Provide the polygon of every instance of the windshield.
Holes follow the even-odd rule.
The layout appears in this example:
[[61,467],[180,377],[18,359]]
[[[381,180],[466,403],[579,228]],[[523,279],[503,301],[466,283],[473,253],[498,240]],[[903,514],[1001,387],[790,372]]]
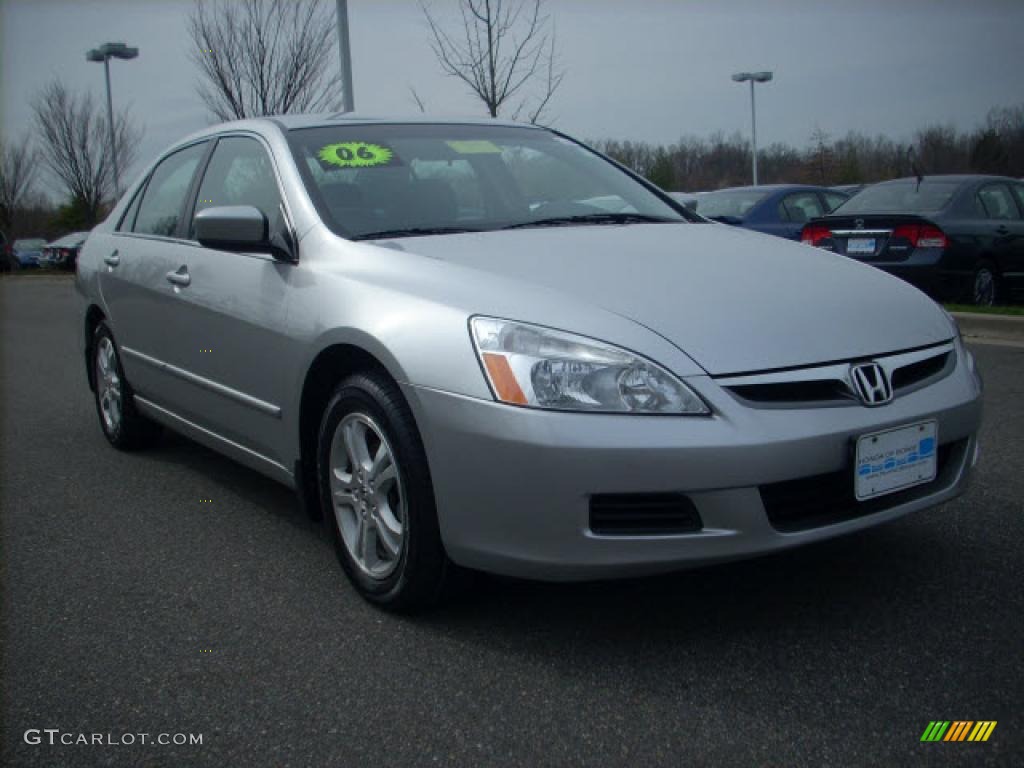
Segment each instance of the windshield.
[[359,239],[531,227],[688,221],[686,217],[659,196],[604,159],[576,143],[545,130],[521,127],[427,124],[367,124],[291,130],[289,138],[297,164],[325,223],[341,236]]
[[14,242],[13,247],[19,250],[39,250],[45,245],[46,241],[42,239],[19,239]]
[[959,186],[959,182],[924,179],[919,185],[916,180],[901,181],[874,185],[863,190],[836,209],[832,214],[879,213],[913,213],[937,211],[945,207]]
[[747,189],[745,190],[726,190],[701,194],[697,198],[697,212],[703,216],[709,218],[723,217],[739,219],[744,218],[749,211],[768,194],[768,190]]

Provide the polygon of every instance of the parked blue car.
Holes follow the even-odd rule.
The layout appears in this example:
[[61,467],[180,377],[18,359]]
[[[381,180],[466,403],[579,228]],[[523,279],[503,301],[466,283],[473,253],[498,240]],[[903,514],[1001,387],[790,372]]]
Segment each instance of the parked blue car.
[[39,238],[27,238],[14,241],[12,249],[13,262],[12,266],[22,269],[39,267],[39,262],[43,247],[46,243],[46,240]]
[[712,220],[790,239],[799,240],[804,224],[810,220],[830,213],[848,199],[849,195],[829,188],[804,185],[765,185],[731,188],[697,195],[697,213]]

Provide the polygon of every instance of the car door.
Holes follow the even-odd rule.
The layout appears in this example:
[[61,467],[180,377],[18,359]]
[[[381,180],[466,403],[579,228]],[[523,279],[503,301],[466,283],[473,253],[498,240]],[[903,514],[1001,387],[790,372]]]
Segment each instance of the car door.
[[988,227],[992,251],[1002,282],[1001,288],[1003,295],[999,299],[1007,298],[1006,292],[1019,291],[1024,273],[1024,219],[1009,183],[999,182],[982,185],[978,191],[978,197],[989,221],[984,223]]
[[[171,323],[180,344],[181,377],[187,386],[187,397],[179,405],[181,415],[206,429],[279,464],[286,441],[282,422],[288,371],[294,368],[295,346],[288,343],[287,323],[289,288],[295,266],[265,253],[225,251],[203,247],[193,240],[190,247],[182,251],[178,269],[189,277],[189,284],[179,292]],[[255,135],[229,135],[218,138],[196,190],[195,214],[213,206],[256,206],[266,215],[271,229],[287,227],[277,176],[268,147]],[[188,238],[194,238],[194,218],[191,214]]]
[[1018,209],[1019,217],[1010,224],[1016,231],[1010,261],[1007,265],[1003,275],[1009,295],[1019,300],[1024,298],[1024,184],[1016,183],[1011,185]]
[[788,193],[778,204],[779,224],[766,232],[799,241],[804,224],[813,219],[824,215],[825,211],[822,202],[814,191],[810,190]]
[[114,233],[103,238],[99,245],[103,264],[98,277],[100,290],[112,330],[121,350],[122,364],[136,394],[161,405],[174,401],[180,393],[180,385],[165,369],[166,363],[181,364],[174,352],[173,312],[180,289],[173,276],[189,246],[178,236],[196,174],[209,147],[208,140],[175,151],[161,161],[138,191]]

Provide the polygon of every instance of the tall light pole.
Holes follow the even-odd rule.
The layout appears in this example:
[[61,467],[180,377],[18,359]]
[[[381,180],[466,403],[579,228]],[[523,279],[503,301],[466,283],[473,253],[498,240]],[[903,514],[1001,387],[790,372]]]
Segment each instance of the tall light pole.
[[755,98],[754,83],[763,83],[773,80],[773,73],[769,71],[763,71],[761,72],[745,72],[737,73],[732,75],[732,80],[738,82],[750,82],[750,88],[751,109],[752,121],[752,154],[753,158],[752,165],[753,185],[758,186],[757,157],[756,118]]
[[351,57],[349,38],[349,28],[348,21],[347,0],[337,0],[337,18],[339,53],[343,90],[343,112],[354,112],[354,100]]
[[130,47],[123,43],[106,43],[98,48],[88,51],[86,55],[87,61],[94,62],[103,62],[105,70],[106,92],[108,119],[108,126],[110,147],[114,177],[115,197],[120,195],[120,181],[112,104],[109,65],[110,58],[116,58],[128,60],[138,57],[138,48]]

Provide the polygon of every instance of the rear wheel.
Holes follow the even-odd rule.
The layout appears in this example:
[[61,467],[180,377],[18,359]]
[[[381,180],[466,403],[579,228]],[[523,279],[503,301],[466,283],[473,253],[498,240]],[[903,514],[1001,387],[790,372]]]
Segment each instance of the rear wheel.
[[341,382],[325,409],[319,432],[317,472],[321,503],[325,518],[333,531],[338,557],[345,572],[364,598],[395,610],[412,610],[434,604],[454,577],[455,567],[447,557],[441,541],[431,480],[424,450],[410,411],[397,387],[383,374],[371,372],[354,375]]
[[973,304],[981,306],[992,306],[997,302],[998,294],[998,277],[994,265],[987,261],[982,261],[975,272],[973,281],[971,298]]
[[94,332],[92,347],[92,361],[94,378],[95,400],[101,427],[108,441],[115,447],[122,450],[131,450],[149,446],[157,440],[161,432],[160,426],[144,418],[136,410],[130,386],[125,378],[116,345],[109,327],[101,321]]

